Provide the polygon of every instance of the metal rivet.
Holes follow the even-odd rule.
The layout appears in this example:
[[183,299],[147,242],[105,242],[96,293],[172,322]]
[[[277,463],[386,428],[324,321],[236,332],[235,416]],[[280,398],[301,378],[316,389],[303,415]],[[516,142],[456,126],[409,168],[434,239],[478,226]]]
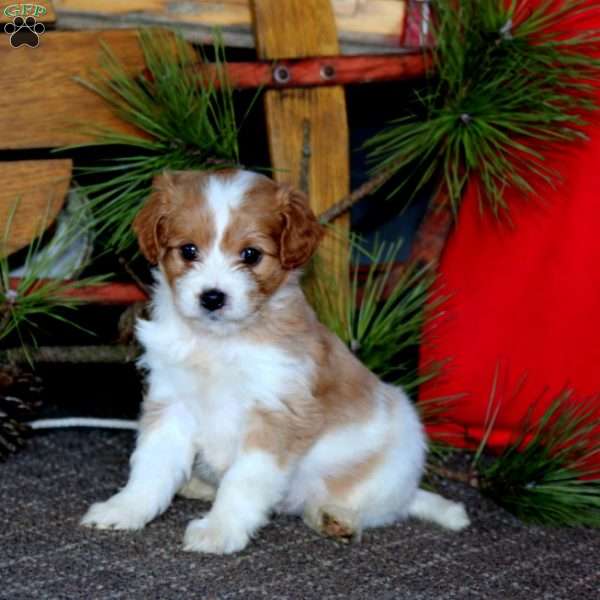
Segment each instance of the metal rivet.
[[291,75],[289,70],[286,66],[282,65],[276,65],[273,70],[273,77],[275,81],[280,84],[287,83],[291,79]]
[[321,78],[327,80],[331,79],[335,76],[336,72],[334,66],[329,64],[326,64],[322,66],[320,70],[320,74]]

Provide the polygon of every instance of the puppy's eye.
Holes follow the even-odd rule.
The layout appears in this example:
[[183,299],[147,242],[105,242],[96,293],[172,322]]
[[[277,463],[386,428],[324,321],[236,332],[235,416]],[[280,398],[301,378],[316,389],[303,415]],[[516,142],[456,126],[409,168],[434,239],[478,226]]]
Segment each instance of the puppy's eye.
[[185,261],[195,261],[198,255],[198,251],[197,247],[193,244],[186,244],[180,247],[180,253],[182,257]]
[[240,254],[242,260],[244,264],[250,265],[254,265],[258,263],[262,256],[261,252],[255,248],[247,247],[242,250]]

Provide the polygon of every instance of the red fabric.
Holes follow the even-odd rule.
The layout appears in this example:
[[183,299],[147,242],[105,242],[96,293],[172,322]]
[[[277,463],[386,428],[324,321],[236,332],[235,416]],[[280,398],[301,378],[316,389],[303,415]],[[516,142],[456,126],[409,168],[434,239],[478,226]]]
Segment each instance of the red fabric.
[[[567,146],[550,159],[550,163],[564,178],[557,190],[543,190],[543,203],[526,202],[520,193],[512,190],[505,195],[513,224],[500,223],[486,210],[480,212],[475,182],[468,188],[456,227],[450,237],[440,264],[440,293],[449,297],[444,306],[444,317],[426,327],[421,359],[422,368],[434,361],[449,359],[442,375],[421,387],[421,400],[460,395],[446,414],[450,423],[430,428],[429,433],[434,437],[451,434],[458,445],[479,443],[483,435],[494,373],[499,373],[496,397],[503,402],[490,442],[492,446],[504,446],[520,429],[520,423],[533,405],[538,416],[548,405],[552,395],[571,385],[578,397],[600,394],[600,125],[587,128],[590,141]],[[512,395],[523,375],[527,381],[518,395]],[[597,23],[587,22],[586,27],[600,26],[600,18]]]

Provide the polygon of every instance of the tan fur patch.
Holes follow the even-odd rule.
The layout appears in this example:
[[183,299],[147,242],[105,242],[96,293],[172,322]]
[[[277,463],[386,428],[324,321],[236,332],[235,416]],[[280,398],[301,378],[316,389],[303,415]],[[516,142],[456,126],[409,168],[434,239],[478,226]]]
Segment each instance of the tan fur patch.
[[258,447],[277,456],[281,465],[285,464],[292,458],[300,456],[319,438],[326,433],[345,425],[367,421],[374,412],[374,392],[379,383],[376,377],[359,362],[336,336],[318,322],[299,289],[296,297],[292,296],[281,310],[272,309],[265,314],[259,313],[255,326],[246,331],[245,336],[255,343],[274,345],[301,359],[309,361],[315,367],[310,386],[310,392],[305,393],[293,392],[282,400],[288,411],[257,411],[253,413],[246,441],[247,447]]
[[[269,311],[259,312],[256,325],[246,331],[245,336],[257,343],[262,343],[276,346],[293,356],[310,361],[316,367],[311,384],[311,400],[315,405],[310,414],[317,413],[323,430],[349,423],[366,421],[372,414],[374,406],[374,392],[379,383],[378,379],[349,351],[339,338],[319,322],[299,289],[295,297],[290,297],[285,306],[278,309],[269,306]],[[296,400],[292,397],[284,400],[292,409],[296,402],[306,403],[307,399]]]
[[358,485],[368,479],[376,467],[383,461],[384,451],[381,450],[372,454],[366,459],[354,465],[342,473],[328,478],[326,482],[327,487],[332,497],[343,499]]
[[307,197],[303,194],[290,188],[282,187],[280,192],[283,202],[282,214],[284,221],[284,226],[280,240],[280,262],[285,269],[295,269],[305,264],[311,258],[324,234],[324,230],[317,220],[309,205]]
[[162,261],[163,270],[170,285],[173,286],[175,280],[188,270],[194,263],[182,259],[180,248],[186,244],[193,244],[198,248],[200,260],[203,253],[207,252],[214,241],[214,219],[199,188],[199,183],[177,189],[177,210],[165,223],[162,242]]
[[208,177],[230,178],[238,172],[234,169],[225,169],[221,171],[211,173],[202,171],[167,171],[155,177],[153,181],[153,192],[136,217],[133,226],[143,253],[152,264],[161,263],[170,286],[192,264],[182,259],[178,248],[185,244],[195,244],[200,251],[208,249],[214,241],[214,219],[202,191],[203,185]]
[[270,411],[262,409],[256,409],[250,416],[244,444],[245,449],[260,449],[275,456],[279,465],[283,467],[288,464],[291,459],[298,457],[305,453],[315,440],[316,432],[312,429],[313,421],[306,416],[306,410],[299,414],[277,411]]
[[161,263],[168,282],[172,286],[177,278],[181,276],[193,263],[183,260],[179,249],[185,244],[195,244],[201,253],[208,250],[214,239],[214,219],[201,189],[207,177],[206,173],[198,171],[167,172],[154,181],[155,192],[160,198],[162,209],[160,220],[155,224],[158,259]]
[[268,297],[280,286],[287,276],[287,272],[282,268],[279,258],[279,242],[283,226],[283,221],[281,213],[281,202],[279,196],[279,186],[267,178],[261,178],[245,193],[245,198],[239,207],[231,213],[231,217],[220,244],[221,251],[232,256],[239,256],[243,248],[252,247],[261,251],[262,257],[258,264],[250,266],[241,265],[249,271],[256,282],[258,293],[263,297]]

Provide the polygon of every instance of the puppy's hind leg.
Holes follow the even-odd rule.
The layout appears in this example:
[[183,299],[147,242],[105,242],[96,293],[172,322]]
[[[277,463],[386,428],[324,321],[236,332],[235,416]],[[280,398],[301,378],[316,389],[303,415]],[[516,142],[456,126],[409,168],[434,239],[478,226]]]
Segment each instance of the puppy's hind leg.
[[324,536],[332,538],[343,543],[356,542],[360,541],[362,530],[360,509],[356,499],[356,488],[360,486],[360,482],[355,481],[353,473],[341,473],[334,477],[320,478],[311,482],[311,488],[304,505],[303,520],[311,529]]
[[459,531],[467,527],[471,523],[464,506],[462,503],[451,501],[437,494],[422,489],[418,489],[414,498],[408,509],[409,516],[436,523],[447,529],[455,531]]
[[360,521],[360,517],[359,512],[340,505],[332,504],[319,505],[309,503],[305,508],[303,516],[304,522],[312,529],[318,533],[344,543],[355,542],[360,541],[361,534]]

